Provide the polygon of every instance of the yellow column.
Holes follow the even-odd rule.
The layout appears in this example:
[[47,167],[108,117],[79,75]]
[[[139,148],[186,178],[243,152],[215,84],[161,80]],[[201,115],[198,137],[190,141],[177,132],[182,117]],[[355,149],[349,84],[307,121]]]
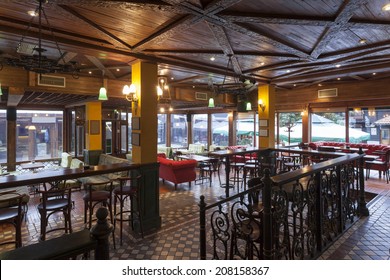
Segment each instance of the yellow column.
[[102,150],[102,115],[101,102],[89,102],[84,106],[86,106],[85,111],[86,116],[85,117],[87,123],[86,138],[86,150]]
[[260,105],[258,104],[259,120],[267,120],[267,126],[261,126],[259,129],[259,147],[275,147],[275,90],[274,86],[270,85],[262,85],[258,87],[258,100],[261,100],[264,107],[264,112]]
[[132,107],[132,117],[140,117],[140,130],[132,130],[133,136],[139,137],[139,145],[132,145],[132,159],[134,163],[151,163],[156,162],[157,150],[157,72],[157,64],[149,62],[139,61],[132,65],[132,84],[135,84],[137,91],[138,101],[137,103],[133,102]]

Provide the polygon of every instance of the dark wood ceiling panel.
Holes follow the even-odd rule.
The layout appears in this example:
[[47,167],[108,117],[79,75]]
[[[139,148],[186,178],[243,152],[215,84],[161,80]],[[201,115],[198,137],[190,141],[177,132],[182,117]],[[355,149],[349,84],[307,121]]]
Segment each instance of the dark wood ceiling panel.
[[[340,74],[347,79],[370,79],[374,70],[384,76],[388,70],[390,50],[390,12],[381,11],[384,0],[237,0],[146,0],[108,0],[50,0],[44,7],[57,41],[66,59],[77,61],[81,71],[80,75],[102,77],[102,72],[109,73],[113,79],[129,79],[131,69],[129,64],[139,59],[155,62],[159,65],[159,72],[182,82],[176,84],[203,88],[211,78],[220,83],[226,74],[234,76],[238,74],[257,78],[258,83],[269,83],[285,87],[292,87],[294,83],[312,83],[334,79]],[[36,0],[2,1],[0,8],[0,62],[11,56],[18,56],[15,50],[31,19],[27,11],[36,8]],[[56,47],[47,25],[43,23],[43,43],[49,57],[58,58]],[[25,39],[25,43],[36,44],[38,35],[37,24],[33,22],[32,31]],[[227,70],[228,54],[232,57],[232,68]],[[338,72],[334,67],[337,63],[342,65]],[[367,40],[362,44],[358,41],[362,39]]]

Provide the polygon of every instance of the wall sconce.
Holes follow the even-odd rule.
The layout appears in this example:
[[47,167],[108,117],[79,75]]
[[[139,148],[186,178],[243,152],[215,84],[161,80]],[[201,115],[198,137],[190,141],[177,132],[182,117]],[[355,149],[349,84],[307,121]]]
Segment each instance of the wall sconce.
[[122,92],[125,96],[126,100],[130,102],[135,102],[136,105],[138,101],[138,97],[136,93],[136,86],[133,84],[129,85],[131,86],[125,85],[123,88]]
[[265,104],[264,104],[262,99],[259,99],[258,102],[259,107],[261,108],[264,113],[266,106]]
[[369,108],[368,109],[368,115],[372,117],[374,117],[376,114],[375,108],[371,107]]

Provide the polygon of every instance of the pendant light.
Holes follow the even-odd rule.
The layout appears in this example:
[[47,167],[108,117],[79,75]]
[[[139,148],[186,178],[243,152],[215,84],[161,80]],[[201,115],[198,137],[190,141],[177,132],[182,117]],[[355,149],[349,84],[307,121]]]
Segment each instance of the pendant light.
[[215,106],[214,99],[215,98],[211,97],[209,99],[208,107],[210,108],[214,108]]
[[108,100],[107,91],[105,87],[106,81],[104,79],[104,70],[102,70],[103,82],[103,86],[100,88],[99,93],[98,100],[102,100],[103,101]]

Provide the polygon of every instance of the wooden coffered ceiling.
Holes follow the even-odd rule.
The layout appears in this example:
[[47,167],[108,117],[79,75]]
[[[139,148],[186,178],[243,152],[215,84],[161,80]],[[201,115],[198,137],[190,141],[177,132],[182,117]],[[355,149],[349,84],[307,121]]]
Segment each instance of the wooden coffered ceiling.
[[[216,0],[167,0],[131,1],[67,0],[50,0],[43,6],[56,39],[67,61],[76,61],[81,69],[81,75],[104,75],[113,79],[129,79],[131,63],[138,59],[154,61],[159,64],[159,75],[169,76],[172,85],[187,87],[207,87],[211,81],[216,84],[221,83],[225,74],[255,79],[258,84],[266,83],[285,88],[337,81],[375,79],[390,76],[390,12],[382,9],[390,0]],[[17,56],[16,47],[22,36],[26,36],[23,42],[33,44],[38,36],[37,25],[33,20],[29,33],[25,34],[31,20],[27,12],[36,8],[37,0],[2,0],[0,6],[0,59]],[[57,57],[55,45],[47,24],[43,22],[43,43],[49,57]],[[227,69],[229,55],[232,59],[231,66]]]

